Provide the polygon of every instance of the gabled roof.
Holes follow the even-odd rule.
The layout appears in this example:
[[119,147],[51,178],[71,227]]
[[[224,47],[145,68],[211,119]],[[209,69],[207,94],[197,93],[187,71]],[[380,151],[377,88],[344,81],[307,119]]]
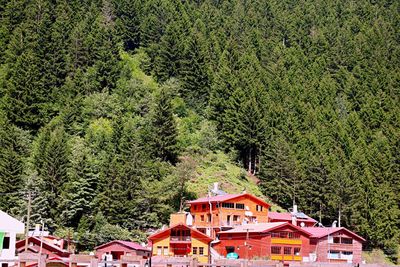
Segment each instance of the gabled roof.
[[311,238],[322,238],[326,236],[330,235],[342,230],[352,237],[360,240],[363,242],[367,241],[366,240],[360,236],[349,230],[343,227],[305,227],[301,228],[303,229],[311,234]]
[[270,207],[270,204],[267,203],[263,200],[262,199],[255,196],[247,193],[242,193],[244,194],[229,194],[213,196],[209,197],[205,197],[194,200],[188,202],[188,204],[190,204],[211,203],[224,202],[230,200],[241,197],[247,197],[262,203],[267,206]]
[[128,248],[135,250],[149,251],[149,249],[144,247],[137,243],[129,241],[118,240],[114,240],[109,242],[98,246],[93,249],[97,250],[101,248],[106,247],[112,244],[117,243],[122,245]]
[[[44,239],[42,240],[38,237],[32,237],[32,236],[28,238],[28,247],[30,242],[33,242],[39,245],[42,241],[43,247],[46,247],[49,251],[63,254],[71,254],[71,253],[45,240]],[[25,239],[23,239],[16,242],[16,248],[18,249],[25,246]]]
[[303,233],[304,235],[308,236],[312,235],[306,231],[302,230],[304,229],[287,222],[274,222],[272,223],[267,223],[249,224],[237,226],[234,228],[230,230],[224,231],[219,232],[219,234],[243,233],[267,233],[274,230],[284,227],[288,227]]
[[[289,212],[281,212],[283,213],[275,212],[269,212],[268,215],[269,219],[272,220],[291,221],[292,217],[292,214]],[[307,222],[314,223],[318,222],[314,219],[304,214],[304,216],[300,217],[296,216],[296,220],[300,222]]]
[[24,233],[24,223],[23,223],[4,212],[0,210],[0,232],[7,232]]
[[214,240],[205,234],[197,230],[182,223],[178,223],[180,224],[176,224],[168,228],[157,232],[153,234],[148,237],[149,240],[152,241],[162,236],[168,232],[172,229],[178,227],[182,227],[186,228],[190,230],[192,235],[196,235],[202,239],[202,240],[206,240],[208,243]]

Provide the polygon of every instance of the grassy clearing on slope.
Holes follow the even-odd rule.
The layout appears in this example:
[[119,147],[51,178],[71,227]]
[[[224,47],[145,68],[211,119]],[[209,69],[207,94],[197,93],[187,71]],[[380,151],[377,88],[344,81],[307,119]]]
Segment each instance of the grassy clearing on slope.
[[205,155],[196,155],[194,158],[197,164],[196,171],[196,175],[188,185],[188,191],[195,193],[197,197],[202,197],[207,196],[208,188],[214,185],[212,184],[218,181],[220,189],[221,189],[228,193],[242,193],[244,190],[265,200],[272,205],[272,210],[282,210],[281,208],[273,204],[269,199],[264,196],[255,182],[253,177],[248,174],[244,169],[239,167],[232,162],[228,155],[220,151],[216,152],[211,152]]

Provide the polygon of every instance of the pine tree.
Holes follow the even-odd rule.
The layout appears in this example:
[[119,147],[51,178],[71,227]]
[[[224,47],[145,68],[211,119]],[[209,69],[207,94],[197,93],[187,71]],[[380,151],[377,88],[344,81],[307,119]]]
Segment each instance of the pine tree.
[[69,164],[68,157],[69,153],[67,143],[68,139],[62,125],[57,124],[56,119],[40,132],[35,142],[33,153],[33,160],[34,166],[38,174],[37,185],[41,192],[40,194],[43,210],[45,210],[47,214],[42,214],[42,218],[55,220],[59,215],[61,211],[57,209],[58,201],[57,197],[61,192],[63,187],[67,180],[67,169]]
[[85,144],[81,138],[76,138],[71,146],[71,156],[69,160],[71,166],[68,168],[68,179],[63,186],[61,194],[61,201],[58,206],[58,209],[62,211],[60,218],[61,219],[60,224],[75,227],[77,227],[82,217],[90,215],[93,208],[93,202],[97,188],[97,176],[94,172],[91,165],[92,160],[90,159],[88,150],[85,146]]
[[30,141],[25,133],[13,125],[9,123],[2,112],[0,110],[0,192],[1,190],[0,199],[0,209],[6,212],[16,215],[21,203],[21,197],[24,186],[24,169],[28,152],[28,142]]
[[155,157],[165,161],[168,161],[172,163],[176,163],[178,154],[177,138],[177,132],[176,123],[172,111],[171,98],[170,94],[165,87],[161,88],[159,93],[156,97],[155,105],[152,113],[151,120],[152,149],[153,149]]
[[183,82],[183,95],[187,100],[191,106],[198,106],[197,110],[201,111],[208,102],[210,93],[210,80],[211,80],[207,64],[208,59],[207,40],[205,34],[205,25],[199,20],[197,20],[191,32],[189,33],[185,47],[184,58],[182,62],[182,69],[180,75]]

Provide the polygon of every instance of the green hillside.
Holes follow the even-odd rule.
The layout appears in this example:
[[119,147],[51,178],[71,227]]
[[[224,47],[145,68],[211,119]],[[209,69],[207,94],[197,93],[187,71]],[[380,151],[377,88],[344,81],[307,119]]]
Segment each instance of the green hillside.
[[392,261],[396,261],[400,235],[400,41],[400,2],[388,0],[377,1],[365,0],[351,1],[329,0],[296,1],[288,0],[223,1],[213,0],[188,1],[170,0],[56,0],[0,0],[0,209],[25,220],[29,191],[32,197],[32,223],[44,221],[47,227],[60,233],[71,232],[84,250],[111,239],[143,239],[146,231],[166,223],[171,213],[180,209],[182,201],[204,195],[211,184],[217,180],[227,192],[251,192],[284,209],[291,207],[294,200],[307,215],[321,218],[323,225],[330,225],[341,213],[341,224],[367,239],[366,249],[381,249]]

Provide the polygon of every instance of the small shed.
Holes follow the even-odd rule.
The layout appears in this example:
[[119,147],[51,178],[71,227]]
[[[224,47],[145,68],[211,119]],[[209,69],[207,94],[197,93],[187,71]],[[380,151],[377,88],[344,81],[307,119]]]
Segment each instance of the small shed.
[[112,258],[105,255],[111,255],[113,260],[120,260],[122,256],[138,256],[142,258],[146,259],[150,257],[151,249],[144,247],[137,243],[129,241],[118,240],[114,240],[96,247],[95,248],[95,253],[97,258],[102,260]]

